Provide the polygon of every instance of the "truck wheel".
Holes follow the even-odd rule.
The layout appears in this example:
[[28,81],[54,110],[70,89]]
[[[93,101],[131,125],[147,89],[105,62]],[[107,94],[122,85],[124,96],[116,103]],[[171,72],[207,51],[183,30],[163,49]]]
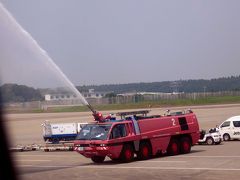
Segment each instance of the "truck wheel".
[[208,137],[206,140],[206,144],[209,145],[213,145],[214,143],[214,141],[212,137]]
[[150,158],[152,153],[151,146],[148,144],[150,143],[144,142],[140,144],[139,152],[137,154],[137,158],[140,160],[145,160]]
[[187,137],[182,137],[180,140],[180,152],[183,154],[189,153],[191,150],[191,142],[189,138]]
[[179,147],[179,143],[177,139],[171,139],[171,140],[168,147],[167,152],[169,155],[178,155],[180,150]]
[[102,163],[104,161],[105,157],[106,156],[95,156],[91,157],[91,160],[95,163]]
[[123,162],[129,162],[133,161],[134,155],[134,151],[132,146],[128,144],[127,144],[125,145],[124,145],[120,156],[120,160]]
[[224,134],[223,137],[224,142],[225,141],[229,141],[230,139],[230,135],[228,134]]
[[118,158],[109,158],[114,162],[119,162],[121,160]]

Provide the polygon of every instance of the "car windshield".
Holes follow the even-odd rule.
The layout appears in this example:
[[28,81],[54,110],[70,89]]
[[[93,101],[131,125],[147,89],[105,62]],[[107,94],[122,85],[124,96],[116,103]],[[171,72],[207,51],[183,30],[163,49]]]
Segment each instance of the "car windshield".
[[105,125],[93,124],[89,124],[87,125],[86,125],[82,128],[80,132],[77,136],[76,139],[79,140],[104,140],[106,139],[111,126],[111,124]]

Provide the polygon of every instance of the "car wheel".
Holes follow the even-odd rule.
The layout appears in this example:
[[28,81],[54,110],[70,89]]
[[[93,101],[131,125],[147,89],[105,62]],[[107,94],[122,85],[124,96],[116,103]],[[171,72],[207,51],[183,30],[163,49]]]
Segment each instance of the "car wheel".
[[206,140],[206,144],[209,145],[213,145],[214,143],[214,141],[212,137],[208,137]]
[[230,135],[228,134],[224,134],[223,137],[224,142],[225,141],[229,141],[230,139]]

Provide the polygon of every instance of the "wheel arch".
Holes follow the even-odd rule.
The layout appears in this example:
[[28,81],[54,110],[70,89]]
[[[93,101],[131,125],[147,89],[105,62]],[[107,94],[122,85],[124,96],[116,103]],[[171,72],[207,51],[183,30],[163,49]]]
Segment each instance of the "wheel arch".
[[133,141],[131,141],[123,143],[122,148],[123,149],[125,145],[129,145],[132,146],[132,147],[135,152],[135,146]]
[[232,139],[231,138],[230,134],[226,132],[226,133],[223,134],[222,137],[225,142],[224,136],[226,135],[230,138],[229,139],[228,141]]
[[143,139],[145,140],[141,140],[139,144],[139,147],[141,143],[146,143],[150,145],[152,151],[152,144],[150,139]]

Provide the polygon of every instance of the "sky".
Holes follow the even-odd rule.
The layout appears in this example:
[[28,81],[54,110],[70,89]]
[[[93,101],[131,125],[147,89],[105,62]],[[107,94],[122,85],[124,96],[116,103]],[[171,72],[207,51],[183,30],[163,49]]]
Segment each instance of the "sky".
[[[200,1],[190,0],[110,0],[67,0],[40,0],[36,1],[28,0],[0,0],[3,5],[26,31],[31,35],[75,85],[119,84],[123,83],[169,81],[193,79],[208,79],[236,75],[240,75],[239,69],[240,65],[240,10],[240,1],[236,0],[227,1],[223,0]],[[3,83],[13,83],[24,84],[36,87],[44,87],[59,86],[59,77],[49,66],[44,57],[40,57],[39,53],[11,23],[0,9],[0,20],[6,22],[0,24],[0,69]]]

